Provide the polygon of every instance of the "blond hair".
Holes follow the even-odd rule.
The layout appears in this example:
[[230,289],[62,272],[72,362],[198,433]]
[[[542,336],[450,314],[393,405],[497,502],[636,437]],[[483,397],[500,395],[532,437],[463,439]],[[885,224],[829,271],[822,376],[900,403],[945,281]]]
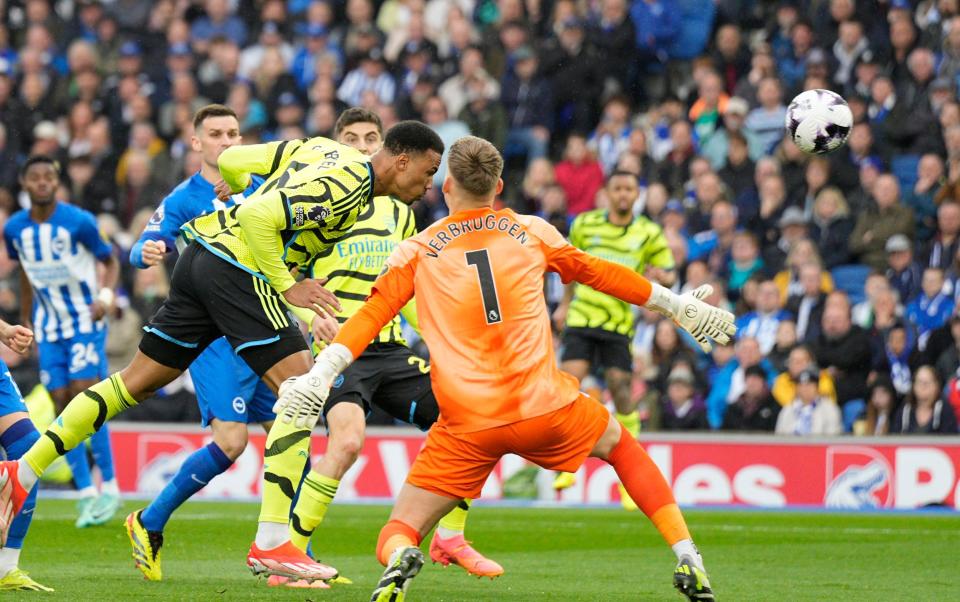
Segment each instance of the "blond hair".
[[493,144],[481,138],[473,136],[466,136],[459,139],[452,144],[448,152],[448,165],[449,173],[467,193],[477,196],[486,196],[494,191],[502,173],[503,167],[503,158]]

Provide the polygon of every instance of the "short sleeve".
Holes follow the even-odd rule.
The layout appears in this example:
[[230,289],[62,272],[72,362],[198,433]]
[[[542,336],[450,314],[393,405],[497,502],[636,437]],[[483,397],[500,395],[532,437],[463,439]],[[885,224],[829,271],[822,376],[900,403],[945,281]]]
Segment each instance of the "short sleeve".
[[94,217],[90,213],[86,213],[80,216],[78,227],[78,241],[90,250],[98,260],[104,261],[110,258],[113,253],[113,249],[104,239],[101,235]]
[[16,236],[11,227],[10,221],[8,221],[4,228],[3,233],[4,240],[8,256],[11,260],[19,261],[19,254],[14,243]]
[[672,251],[669,246],[663,231],[659,226],[654,225],[650,225],[652,235],[645,246],[644,261],[646,265],[666,270],[671,270],[675,268],[675,263]]

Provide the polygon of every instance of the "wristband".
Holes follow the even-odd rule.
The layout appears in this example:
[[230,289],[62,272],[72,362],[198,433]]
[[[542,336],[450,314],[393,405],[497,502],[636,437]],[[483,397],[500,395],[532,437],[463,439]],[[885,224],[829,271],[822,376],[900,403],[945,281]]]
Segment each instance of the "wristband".
[[105,287],[101,288],[97,296],[97,301],[102,302],[107,308],[112,307],[115,299],[115,294],[113,290],[109,288]]

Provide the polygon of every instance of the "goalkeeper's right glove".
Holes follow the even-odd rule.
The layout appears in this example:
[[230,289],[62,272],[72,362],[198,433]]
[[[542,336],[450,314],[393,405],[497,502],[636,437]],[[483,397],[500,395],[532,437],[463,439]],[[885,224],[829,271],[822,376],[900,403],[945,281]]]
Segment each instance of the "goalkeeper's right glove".
[[338,344],[327,346],[317,357],[315,364],[307,374],[285,380],[281,385],[278,392],[278,399],[272,409],[284,423],[293,423],[295,427],[312,429],[318,421],[333,382],[354,359],[348,347]]
[[702,301],[713,293],[712,285],[705,284],[690,292],[678,296],[668,289],[651,281],[652,291],[645,307],[670,319],[693,337],[704,352],[710,352],[712,347],[711,340],[721,345],[727,345],[736,333],[733,314]]

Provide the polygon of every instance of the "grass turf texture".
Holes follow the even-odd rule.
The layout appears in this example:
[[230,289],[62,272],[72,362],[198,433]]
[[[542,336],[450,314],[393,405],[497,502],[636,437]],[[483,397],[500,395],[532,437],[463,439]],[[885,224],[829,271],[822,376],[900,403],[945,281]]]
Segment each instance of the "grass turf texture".
[[[293,590],[269,587],[253,578],[244,566],[245,553],[254,533],[257,505],[233,503],[188,503],[169,523],[163,553],[164,582],[146,582],[134,567],[121,517],[142,504],[127,501],[122,514],[108,525],[80,530],[74,527],[74,502],[41,498],[20,565],[40,582],[57,589],[57,596],[73,600],[366,600],[382,570],[373,555],[377,533],[390,512],[387,506],[333,505],[313,542],[318,555],[355,581],[355,585],[334,585],[332,590]],[[948,515],[870,515],[803,513],[688,511],[687,516],[720,600],[947,600],[955,595],[954,573],[960,518]],[[479,549],[505,565],[506,575],[494,581],[472,578],[458,568],[427,564],[412,585],[409,598],[414,601],[545,600],[680,600],[670,585],[675,558],[643,515],[619,510],[535,509],[499,508],[474,506],[466,533]]]

